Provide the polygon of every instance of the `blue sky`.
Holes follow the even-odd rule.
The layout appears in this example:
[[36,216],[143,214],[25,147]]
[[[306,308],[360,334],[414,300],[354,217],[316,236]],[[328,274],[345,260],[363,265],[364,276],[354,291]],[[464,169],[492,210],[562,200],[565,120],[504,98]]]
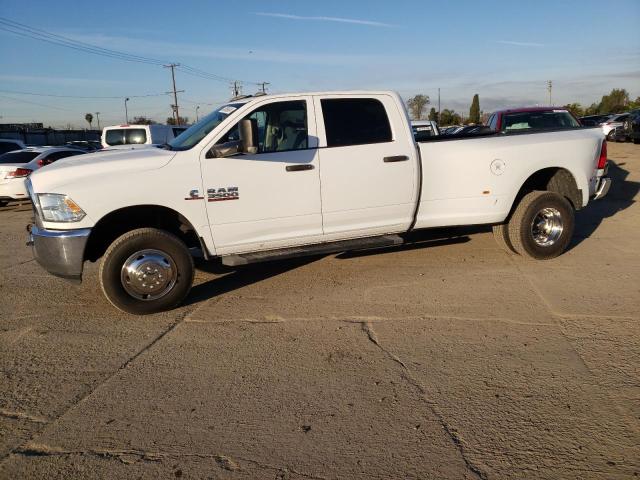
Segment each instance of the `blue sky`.
[[[336,89],[394,89],[406,98],[420,92],[430,96],[435,106],[440,86],[443,107],[467,113],[473,95],[478,92],[483,111],[509,106],[547,103],[546,80],[553,80],[553,103],[560,104],[571,102],[592,103],[615,87],[626,88],[634,98],[640,94],[640,0],[483,1],[454,0],[389,1],[254,1],[234,2],[113,0],[106,2],[0,0],[0,16],[34,27],[102,47],[162,60],[178,62],[222,76],[244,80],[244,93],[254,93],[258,87],[248,82],[268,81],[272,92]],[[125,116],[122,99],[79,99],[31,96],[7,92],[26,92],[57,95],[122,97],[167,92],[171,87],[169,71],[159,66],[135,63],[93,55],[0,31],[0,123],[38,121],[57,126],[68,124],[84,127],[84,113],[100,111],[101,125],[123,122]],[[182,114],[194,118],[197,104],[202,115],[230,96],[229,82],[203,79],[177,71]],[[130,116],[146,115],[162,121],[170,114],[170,97],[164,96],[133,98],[128,102]]]

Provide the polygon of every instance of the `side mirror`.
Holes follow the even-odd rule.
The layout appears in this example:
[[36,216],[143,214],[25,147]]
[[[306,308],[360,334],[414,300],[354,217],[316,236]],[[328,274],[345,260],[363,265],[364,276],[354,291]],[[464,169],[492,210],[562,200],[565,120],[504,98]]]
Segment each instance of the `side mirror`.
[[244,153],[255,154],[258,150],[258,141],[257,137],[258,133],[257,125],[257,121],[252,119],[242,119],[239,124],[239,135],[243,154]]
[[219,145],[215,145],[206,153],[205,158],[222,158],[232,156],[237,154],[241,152],[241,141],[231,141]]

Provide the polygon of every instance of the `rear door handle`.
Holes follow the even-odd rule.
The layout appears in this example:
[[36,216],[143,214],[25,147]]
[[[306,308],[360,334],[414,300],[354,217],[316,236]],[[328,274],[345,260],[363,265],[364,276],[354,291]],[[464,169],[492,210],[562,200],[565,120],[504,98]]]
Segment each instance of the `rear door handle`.
[[297,165],[290,165],[286,166],[286,171],[290,172],[294,171],[298,171],[311,170],[315,167],[311,164],[299,164]]
[[395,156],[392,156],[384,157],[383,161],[386,163],[396,162],[407,161],[409,160],[409,157],[405,155],[399,155]]

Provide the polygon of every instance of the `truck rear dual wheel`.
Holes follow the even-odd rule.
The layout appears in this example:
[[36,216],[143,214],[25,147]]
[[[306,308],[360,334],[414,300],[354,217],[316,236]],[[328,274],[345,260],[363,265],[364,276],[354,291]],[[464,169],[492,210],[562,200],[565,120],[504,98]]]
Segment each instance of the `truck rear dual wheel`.
[[512,215],[508,223],[508,238],[515,251],[521,255],[542,260],[555,258],[564,252],[572,239],[575,223],[574,209],[566,198],[556,193],[547,191],[535,191],[529,193],[522,198]]
[[504,223],[502,224],[494,225],[492,228],[494,237],[499,246],[503,248],[507,253],[513,254],[517,253],[514,248],[509,238],[508,229],[508,223]]
[[115,307],[127,313],[141,315],[154,313],[174,308],[182,302],[189,292],[193,281],[194,273],[193,259],[186,245],[176,236],[166,231],[153,228],[141,228],[126,233],[116,239],[107,250],[103,257],[99,272],[100,283],[104,294]]

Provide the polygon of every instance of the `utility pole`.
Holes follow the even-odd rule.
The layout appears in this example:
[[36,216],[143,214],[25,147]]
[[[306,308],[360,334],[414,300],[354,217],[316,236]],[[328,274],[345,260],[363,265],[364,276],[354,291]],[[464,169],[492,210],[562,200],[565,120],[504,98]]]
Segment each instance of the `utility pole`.
[[266,94],[266,86],[271,84],[268,82],[262,82],[259,84],[261,87],[261,92],[264,94]]
[[232,97],[237,97],[241,95],[242,93],[242,86],[241,82],[237,81],[234,81],[231,85],[232,95],[233,93]]
[[550,80],[548,80],[547,85],[547,87],[549,95],[549,106],[553,105],[552,104],[552,81]]
[[438,121],[438,125],[440,122],[440,111],[441,107],[440,98],[440,88],[438,88],[438,115],[437,119]]
[[174,100],[174,104],[171,106],[173,110],[176,125],[180,125],[179,107],[177,98],[177,94],[185,91],[180,89],[180,91],[176,90],[175,72],[175,68],[181,64],[172,63],[168,65],[164,65],[165,68],[170,68],[171,70],[173,90],[174,91],[166,93],[173,93]]
[[100,130],[100,120],[99,118],[100,112],[95,112],[97,120],[98,130]]
[[198,110],[201,108],[199,107],[201,106],[197,105],[195,110],[196,116],[196,123],[197,123],[199,118],[198,115]]
[[127,103],[130,99],[128,97],[124,99],[125,113],[125,119],[126,119],[125,123],[128,124],[128,116]]

